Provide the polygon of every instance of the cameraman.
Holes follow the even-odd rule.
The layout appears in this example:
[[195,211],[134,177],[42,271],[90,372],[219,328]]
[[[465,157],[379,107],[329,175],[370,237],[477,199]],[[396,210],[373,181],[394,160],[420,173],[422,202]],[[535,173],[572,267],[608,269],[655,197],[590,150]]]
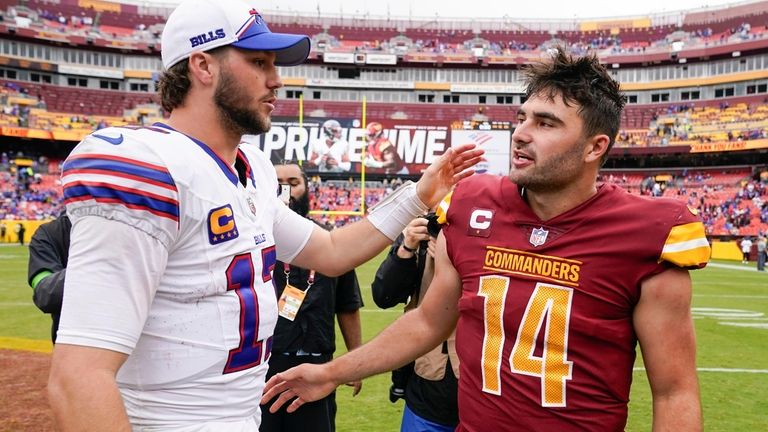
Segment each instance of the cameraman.
[[[448,339],[414,362],[392,372],[393,385],[390,390],[390,400],[394,403],[399,397],[406,400],[400,432],[430,431],[447,432],[454,431],[458,423],[457,388],[459,364],[455,348],[455,331]],[[404,310],[408,311],[416,307],[424,296],[434,274],[434,262],[435,240],[441,229],[434,212],[411,221],[395,241],[389,253],[378,269],[372,284],[373,301],[380,307],[386,309],[401,303],[408,303]]]

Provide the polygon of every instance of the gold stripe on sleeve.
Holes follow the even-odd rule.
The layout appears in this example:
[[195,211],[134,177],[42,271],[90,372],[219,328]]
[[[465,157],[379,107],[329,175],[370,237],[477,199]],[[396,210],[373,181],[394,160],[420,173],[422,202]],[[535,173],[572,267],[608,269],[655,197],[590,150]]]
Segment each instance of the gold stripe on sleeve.
[[671,229],[663,248],[659,261],[666,261],[681,267],[703,267],[709,259],[711,253],[711,249],[709,243],[706,238],[704,226],[701,222],[692,222],[687,224],[676,226]]
[[451,200],[453,192],[449,192],[443,199],[438,206],[435,213],[438,217],[437,223],[441,224],[445,224],[447,221],[447,212],[450,205]]

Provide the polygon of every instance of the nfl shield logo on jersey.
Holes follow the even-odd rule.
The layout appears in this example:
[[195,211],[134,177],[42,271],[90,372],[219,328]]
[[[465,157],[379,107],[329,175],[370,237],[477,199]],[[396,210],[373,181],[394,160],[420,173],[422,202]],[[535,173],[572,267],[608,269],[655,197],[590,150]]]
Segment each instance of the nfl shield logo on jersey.
[[536,229],[533,229],[530,236],[529,241],[534,247],[542,246],[546,241],[549,231],[544,229],[541,227]]

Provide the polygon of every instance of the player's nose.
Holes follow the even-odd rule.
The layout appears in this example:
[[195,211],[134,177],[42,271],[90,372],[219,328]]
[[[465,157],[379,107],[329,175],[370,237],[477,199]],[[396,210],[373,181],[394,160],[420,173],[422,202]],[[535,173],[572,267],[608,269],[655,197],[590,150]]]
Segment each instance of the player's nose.
[[512,142],[515,144],[525,144],[530,143],[532,139],[529,128],[528,123],[523,121],[516,126],[514,131],[512,135]]

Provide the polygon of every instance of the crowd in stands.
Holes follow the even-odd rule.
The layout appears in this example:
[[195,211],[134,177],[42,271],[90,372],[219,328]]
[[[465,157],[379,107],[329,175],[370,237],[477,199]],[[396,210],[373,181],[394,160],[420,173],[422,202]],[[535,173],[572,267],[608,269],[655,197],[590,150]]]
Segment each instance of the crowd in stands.
[[[360,212],[362,201],[362,186],[360,181],[348,180],[328,180],[324,181],[318,176],[313,176],[310,180],[309,186],[310,190],[310,209],[314,212],[310,216],[317,222],[330,228],[340,227],[347,223],[351,223],[360,219],[359,215],[319,214],[315,212]],[[379,182],[367,181],[365,191],[365,206],[366,212],[373,206],[402,184],[402,180],[398,178],[390,181],[386,180]]]
[[691,172],[684,170],[680,173],[649,176],[635,174],[605,175],[599,180],[620,185],[632,193],[657,197],[667,196],[686,202],[690,208],[696,209],[700,214],[709,235],[755,236],[761,233],[768,233],[768,170],[757,179],[747,171],[723,172],[701,171]]
[[91,105],[86,109],[86,102],[79,102],[81,106],[80,113],[66,112],[54,112],[49,110],[42,90],[38,88],[35,96],[28,87],[20,83],[11,81],[5,81],[0,83],[0,126],[7,126],[20,127],[48,131],[57,129],[83,131],[87,133],[110,126],[119,126],[127,124],[143,124],[161,116],[159,106],[156,115],[150,116],[140,113],[134,116],[126,116],[120,117],[96,114],[101,107],[97,105]]
[[13,155],[3,152],[0,156],[0,220],[41,220],[55,218],[62,208],[62,192],[59,179],[58,163],[51,163],[44,157],[34,159],[26,157],[22,154]]
[[695,107],[690,104],[673,104],[660,109],[654,114],[648,130],[621,130],[615,145],[623,147],[641,146],[645,147],[675,145],[687,145],[699,143],[745,141],[768,138],[768,105],[761,103],[738,103],[732,106],[727,102],[722,102],[715,106],[705,106]]
[[[677,145],[688,145],[692,143],[713,142],[744,141],[768,138],[768,104],[753,101],[733,103],[721,102],[717,105],[694,106],[688,103],[657,106],[631,106],[626,108],[622,118],[622,127],[616,141],[616,147],[643,147]],[[118,109],[124,116],[102,115],[98,113],[104,104],[88,104],[80,100],[80,108],[55,104],[59,111],[48,109],[47,98],[54,100],[65,99],[70,103],[72,97],[65,92],[59,95],[55,92],[66,90],[57,86],[37,87],[33,84],[0,79],[0,126],[24,127],[37,130],[52,131],[59,130],[89,132],[109,126],[120,126],[128,124],[150,124],[163,118],[162,109],[151,100],[137,99],[135,103],[144,102],[140,109]],[[120,92],[92,90],[98,95],[87,95],[83,97],[94,99],[98,97],[119,98]],[[498,110],[488,118],[508,120],[512,113]],[[449,112],[444,115],[454,119],[458,115],[471,116],[469,112]],[[430,118],[435,121],[442,111],[429,108]],[[333,107],[333,104],[320,102],[314,105]],[[412,115],[418,120],[417,112],[406,111],[406,115]],[[650,125],[644,129],[631,128],[638,125]],[[104,92],[116,95],[101,96]],[[376,109],[377,105],[371,104],[370,109]],[[398,105],[402,111],[406,105]]]
[[[599,179],[601,183],[612,183],[620,185],[631,193],[658,197],[667,196],[684,201],[699,212],[709,235],[729,235],[738,236],[768,233],[768,170],[762,173],[762,177],[756,178],[746,170],[720,172],[716,171],[692,171],[684,170],[673,174],[653,175],[630,173],[606,173]],[[3,152],[0,156],[0,220],[41,220],[55,217],[62,210],[62,193],[59,178],[59,161],[48,161],[44,156],[36,159],[19,154],[13,156]],[[362,203],[362,189],[360,180],[323,180],[318,176],[312,176],[309,184],[311,217],[319,223],[330,228],[337,227],[361,219],[358,214],[334,214],[333,212],[360,213]],[[367,181],[365,187],[365,212],[402,184],[401,179],[379,181]]]
[[[313,37],[323,36],[322,48],[386,51],[402,53],[403,44],[389,44],[394,37],[410,41],[405,47],[407,52],[456,53],[473,54],[476,47],[483,46],[486,55],[512,55],[527,52],[545,51],[553,42],[566,42],[575,54],[594,52],[604,55],[614,55],[641,53],[647,50],[669,50],[673,42],[683,42],[689,47],[733,43],[768,36],[761,15],[749,14],[740,22],[735,20],[729,28],[720,28],[716,31],[705,23],[697,25],[661,25],[586,31],[567,31],[529,30],[514,21],[505,22],[507,27],[494,31],[475,31],[467,27],[447,29],[431,25],[401,29],[390,27],[375,28],[366,26],[363,16],[355,26],[326,25],[322,27],[297,21],[291,24],[275,19],[275,25],[293,27],[289,30],[308,34]],[[40,0],[28,1],[19,5],[16,1],[0,0],[0,18],[7,22],[17,22],[19,17],[29,21],[25,26],[37,26],[48,32],[59,32],[63,37],[72,36],[143,42],[145,47],[159,44],[163,20],[161,16],[139,14],[135,6],[126,6],[119,12],[103,11],[61,3],[51,3]],[[713,22],[718,17],[713,13]],[[275,28],[279,32],[285,29]]]

